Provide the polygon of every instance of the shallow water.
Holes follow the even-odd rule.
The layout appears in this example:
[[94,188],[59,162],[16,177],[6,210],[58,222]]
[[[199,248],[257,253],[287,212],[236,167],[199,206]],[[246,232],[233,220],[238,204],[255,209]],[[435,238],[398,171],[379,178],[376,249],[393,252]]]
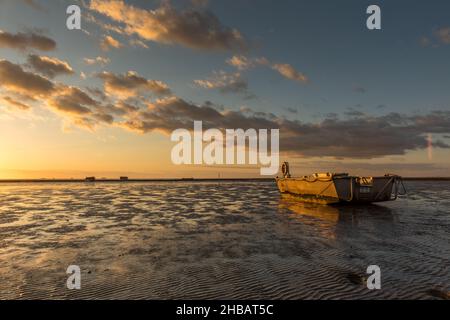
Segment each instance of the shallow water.
[[[299,203],[290,199],[281,198],[273,182],[177,182],[131,183],[38,183],[0,184],[0,298],[43,299],[79,298],[84,299],[276,299],[344,299],[366,298],[421,299],[448,298],[450,289],[450,182],[407,182],[408,195],[396,201],[380,205],[335,207]],[[66,268],[73,264],[82,267],[81,290],[67,290],[66,285]],[[365,283],[367,265],[375,264],[381,267],[381,290],[368,290]]]

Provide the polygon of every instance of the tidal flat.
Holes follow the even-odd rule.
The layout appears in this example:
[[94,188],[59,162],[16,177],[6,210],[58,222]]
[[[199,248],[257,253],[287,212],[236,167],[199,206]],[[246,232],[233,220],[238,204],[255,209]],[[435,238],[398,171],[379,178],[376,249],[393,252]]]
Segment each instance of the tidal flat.
[[[450,286],[450,181],[405,181],[409,193],[394,202],[365,206],[328,206],[304,203],[281,197],[273,181],[181,181],[175,182],[79,183],[0,183],[0,299],[449,299]],[[367,266],[374,264],[381,268],[381,290],[368,290],[365,283]],[[69,290],[66,286],[68,265],[79,265],[81,270],[81,290]]]

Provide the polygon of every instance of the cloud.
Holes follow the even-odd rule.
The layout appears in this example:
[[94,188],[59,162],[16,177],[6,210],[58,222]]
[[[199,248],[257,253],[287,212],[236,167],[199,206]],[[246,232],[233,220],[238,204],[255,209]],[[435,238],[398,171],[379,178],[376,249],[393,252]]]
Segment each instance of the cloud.
[[38,34],[34,32],[22,33],[22,32],[14,34],[0,30],[0,47],[7,48],[22,50],[34,49],[44,51],[50,51],[56,49],[56,43],[54,40],[47,37],[43,35]]
[[90,9],[106,16],[118,23],[123,24],[123,31],[128,34],[136,34],[142,39],[167,44],[176,44],[191,48],[210,50],[223,50],[241,48],[245,47],[245,41],[239,31],[222,25],[218,18],[212,13],[199,7],[183,11],[178,11],[170,5],[169,1],[164,1],[161,6],[154,10],[146,10],[127,4],[123,1],[119,0],[110,1],[102,0],[92,0],[90,4]]
[[193,124],[194,119],[202,120],[206,123],[212,126],[221,123],[224,118],[222,114],[214,108],[208,105],[201,106],[197,106],[182,99],[177,97],[167,97],[169,98],[160,99],[151,104],[147,110],[142,110],[134,115],[136,116],[127,121],[120,124],[122,127],[143,133],[150,132],[154,130],[162,131],[169,134],[172,131],[178,128],[191,128]]
[[[175,97],[170,97],[155,102],[150,109],[137,112],[135,116],[126,121],[119,123],[122,127],[143,133],[156,130],[168,133],[178,128],[192,129],[193,121],[202,119],[204,128],[243,128],[266,129],[279,128],[281,137],[280,146],[282,151],[294,155],[305,157],[355,158],[366,159],[395,155],[404,155],[407,151],[427,148],[427,141],[426,134],[430,132],[444,134],[450,132],[450,111],[437,111],[421,116],[410,116],[393,113],[383,116],[376,117],[367,115],[342,119],[338,117],[326,118],[316,123],[307,123],[281,118],[274,115],[260,112],[253,113],[237,111],[218,111],[209,104],[201,105],[196,105]],[[438,140],[433,142],[434,147],[450,148],[448,144]]]
[[71,120],[77,126],[91,130],[93,130],[100,124],[112,125],[114,121],[114,114],[112,111],[113,107],[109,108],[103,105],[99,102],[95,100],[85,92],[76,87],[64,86],[54,95],[47,101],[47,105],[56,112]]
[[352,108],[347,108],[347,111],[344,112],[344,115],[355,118],[359,117],[363,117],[367,116],[364,112],[357,110],[356,110]]
[[[87,93],[79,88],[54,82],[40,75],[25,70],[19,65],[0,59],[0,89],[4,95],[5,91],[9,93],[3,100],[5,104],[21,109],[29,109],[28,105],[14,98],[16,93],[30,97],[38,105],[49,108],[79,126],[90,129],[103,124],[117,126],[142,133],[157,131],[169,133],[178,128],[192,129],[194,120],[202,120],[205,128],[280,129],[280,150],[294,156],[310,157],[353,158],[366,159],[396,155],[402,155],[409,151],[428,148],[428,134],[435,136],[448,136],[450,132],[450,111],[439,110],[420,115],[411,115],[392,113],[381,116],[373,116],[350,109],[342,119],[336,113],[316,122],[305,122],[285,118],[269,113],[255,112],[247,108],[237,111],[224,109],[209,102],[198,105],[175,96],[168,96],[170,90],[167,85],[159,81],[146,79],[133,72],[118,74],[103,72],[97,76],[104,81],[104,91],[92,87]],[[218,79],[225,77],[225,86],[229,84],[228,80],[238,78],[237,74],[218,73]],[[434,148],[450,148],[449,144],[437,138],[433,141]],[[220,89],[220,83],[212,82],[206,85]],[[145,96],[146,91],[163,98]]]
[[195,6],[202,7],[206,7],[208,4],[209,0],[191,0],[192,4]]
[[72,67],[66,62],[53,57],[44,56],[40,56],[32,54],[28,56],[28,64],[37,72],[48,77],[52,78],[58,75],[65,75],[63,74],[69,75],[74,73]]
[[425,36],[423,36],[419,39],[419,43],[422,47],[426,47],[430,45],[431,43],[431,39]]
[[444,27],[437,29],[434,33],[434,35],[441,43],[446,44],[450,44],[450,27]]
[[161,96],[170,94],[171,92],[167,84],[161,81],[155,80],[149,80],[143,77],[139,76],[136,72],[129,71],[125,74],[114,74],[109,72],[105,72],[98,74],[98,77],[104,81],[105,90],[108,94],[125,98],[135,96],[139,93],[149,91],[154,94]]
[[0,60],[0,86],[14,92],[22,93],[31,97],[51,94],[55,88],[53,83],[45,77],[29,72],[23,70],[21,66],[10,62],[6,60]]
[[[91,92],[99,96],[101,101],[95,99],[89,94],[77,87],[54,82],[38,74],[24,70],[20,65],[4,60],[0,60],[0,93],[8,95],[1,98],[1,101],[11,109],[16,109],[27,110],[32,107],[22,101],[32,101],[36,106],[48,108],[67,119],[78,126],[92,130],[101,124],[112,125],[116,117],[126,116],[136,111],[136,108],[119,100],[111,101],[100,89],[92,89]],[[48,71],[47,67],[44,71]]]
[[130,45],[134,47],[138,47],[146,49],[150,48],[149,47],[146,43],[138,39],[131,39],[129,42]]
[[[285,149],[294,151],[305,156],[329,156],[337,158],[372,158],[390,155],[403,155],[409,150],[423,149],[427,146],[426,133],[430,130],[434,132],[447,132],[450,128],[450,112],[438,113],[444,118],[440,121],[437,113],[433,113],[423,116],[409,116],[393,113],[379,117],[356,115],[343,120],[338,118],[326,119],[317,124],[287,123],[292,132],[292,136],[283,140],[282,144]],[[440,141],[436,141],[435,145],[444,148],[449,148],[450,146]]]
[[3,101],[11,107],[21,110],[29,110],[31,107],[28,105],[24,103],[20,102],[13,98],[8,96],[6,96],[2,98]]
[[208,89],[217,89],[223,93],[243,93],[247,92],[248,88],[248,84],[246,80],[242,79],[241,74],[239,73],[227,73],[223,71],[214,72],[212,77],[205,80],[194,80],[194,83],[203,88]]
[[226,61],[229,65],[230,65],[235,67],[240,70],[245,70],[250,68],[254,65],[253,61],[249,59],[245,56],[241,55],[235,55]]
[[107,35],[108,36],[104,36],[101,41],[100,44],[102,50],[107,51],[111,49],[112,48],[118,49],[123,47],[123,46],[119,41],[115,39],[111,36]]
[[277,64],[279,63],[272,65],[272,68],[277,71],[283,76],[288,79],[300,82],[301,83],[306,83],[309,81],[308,80],[307,76],[300,72],[299,72],[293,68],[290,64]]
[[367,89],[361,86],[354,86],[353,89],[354,92],[359,93],[366,93],[367,90],[365,90]]
[[98,103],[85,93],[78,88],[74,87],[66,87],[61,91],[59,91],[57,95],[53,97],[49,100],[49,105],[58,111],[74,115],[84,115],[89,114],[93,111],[88,107],[94,107],[98,105]]
[[423,36],[419,38],[419,44],[423,47],[429,47],[436,48],[440,46],[441,45],[449,45],[450,43],[450,27],[441,27],[434,30],[431,35],[427,36]]
[[86,89],[91,95],[96,97],[102,101],[106,101],[105,102],[109,101],[109,97],[104,93],[104,91],[98,88],[92,87],[87,87]]
[[113,113],[115,113],[118,115],[125,115],[132,114],[138,111],[139,109],[140,108],[136,106],[131,104],[124,101],[118,101],[114,107]]
[[284,77],[288,79],[302,83],[306,83],[309,81],[308,77],[304,74],[298,71],[293,67],[289,64],[283,63],[271,63],[268,59],[264,57],[254,58],[248,58],[243,55],[233,55],[230,59],[226,60],[227,64],[231,65],[241,71],[245,70],[250,69],[259,65],[262,66],[268,66],[279,73]]
[[288,107],[287,106],[286,110],[291,113],[296,114],[298,113],[298,110],[294,108]]
[[83,60],[85,64],[89,65],[93,65],[97,64],[104,65],[108,64],[110,61],[110,59],[105,57],[98,56],[94,58],[84,58]]
[[35,0],[22,0],[24,3],[34,8],[35,9],[39,10],[43,10],[42,6],[34,1]]

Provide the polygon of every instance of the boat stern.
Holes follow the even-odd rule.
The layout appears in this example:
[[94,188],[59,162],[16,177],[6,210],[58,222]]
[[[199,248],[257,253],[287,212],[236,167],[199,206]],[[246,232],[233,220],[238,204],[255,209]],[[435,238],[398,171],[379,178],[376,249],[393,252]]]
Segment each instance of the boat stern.
[[338,177],[334,179],[336,189],[339,198],[342,202],[363,203],[381,202],[395,200],[398,194],[398,183],[401,181],[401,177],[394,175],[384,175],[386,176],[374,177]]

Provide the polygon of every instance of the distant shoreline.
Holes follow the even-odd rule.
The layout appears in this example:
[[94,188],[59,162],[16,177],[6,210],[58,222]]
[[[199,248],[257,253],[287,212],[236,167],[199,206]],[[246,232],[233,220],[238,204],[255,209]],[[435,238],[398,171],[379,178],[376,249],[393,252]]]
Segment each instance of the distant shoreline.
[[0,179],[0,183],[38,183],[42,182],[55,183],[79,183],[84,182],[88,183],[105,182],[118,182],[122,183],[135,182],[197,182],[220,181],[271,181],[275,178],[170,178],[162,179],[164,178],[157,179],[135,178],[137,179],[131,178],[126,180],[118,179],[111,179],[107,178],[103,179],[99,178],[94,180],[82,179]]
[[[100,182],[98,183],[117,182],[123,183],[134,182],[206,182],[229,181],[273,181],[275,178],[169,178],[165,179],[161,178],[160,179],[132,178],[124,180],[120,179],[112,179],[107,178],[103,179],[97,179],[93,180],[81,179],[0,179],[0,183],[93,183]],[[450,177],[403,177],[403,181],[450,181]]]

